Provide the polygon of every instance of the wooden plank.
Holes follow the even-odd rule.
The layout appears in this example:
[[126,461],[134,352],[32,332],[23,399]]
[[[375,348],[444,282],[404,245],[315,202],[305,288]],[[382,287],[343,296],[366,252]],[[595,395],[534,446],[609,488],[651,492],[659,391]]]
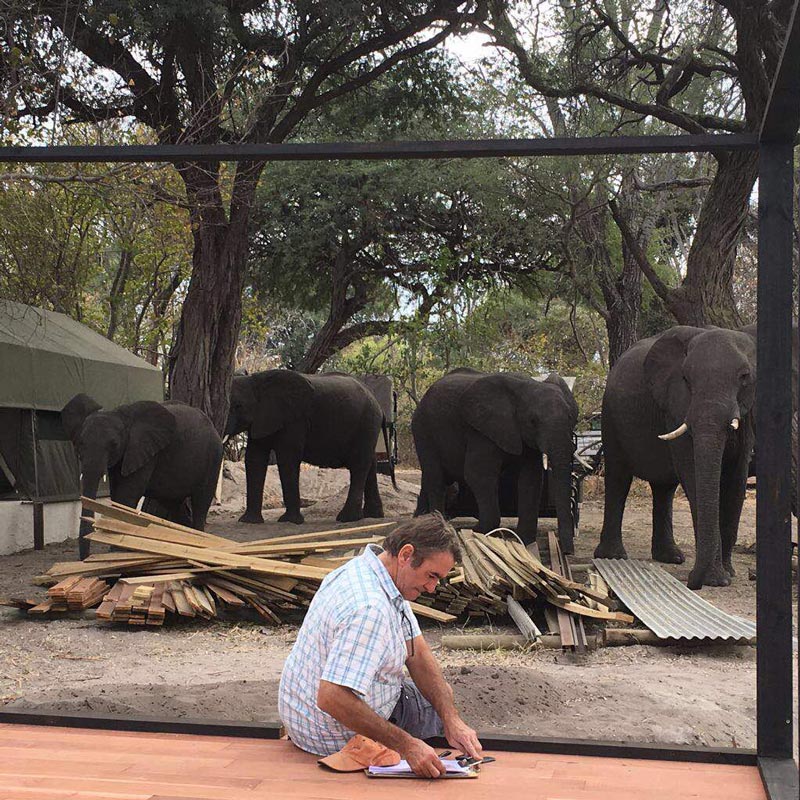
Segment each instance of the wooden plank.
[[181,616],[193,617],[196,616],[194,610],[183,591],[182,584],[175,582],[169,585],[169,590],[177,612]]
[[95,532],[87,535],[90,540],[134,550],[139,550],[152,553],[196,560],[206,564],[242,568],[265,574],[316,579],[321,580],[328,574],[329,570],[255,557],[242,556],[210,548],[195,547],[153,540],[131,535]]
[[303,543],[288,543],[275,545],[248,543],[238,543],[233,547],[220,548],[227,552],[233,552],[243,555],[297,555],[315,552],[328,552],[339,549],[357,547],[362,548],[370,544],[379,544],[385,537],[362,537],[342,540],[313,540]]
[[246,601],[232,591],[228,589],[216,582],[207,581],[206,584],[207,588],[212,592],[217,595],[218,598],[229,605],[239,607],[246,605]]
[[190,580],[197,575],[207,572],[213,572],[217,569],[213,567],[201,568],[179,572],[175,572],[151,575],[135,576],[124,576],[120,578],[120,582],[133,585],[140,584],[146,584],[169,583],[170,581],[185,580]]
[[411,608],[416,615],[425,617],[443,623],[455,621],[456,617],[450,614],[426,607],[417,602],[411,602],[410,604]]
[[[352,527],[311,532],[302,534],[295,534],[261,539],[252,541],[246,544],[255,546],[262,545],[292,544],[323,539],[327,537],[337,537],[347,534],[381,529],[397,524],[393,522],[384,522]],[[234,546],[243,543],[232,543]]]
[[92,523],[95,531],[100,530],[121,534],[129,534],[144,538],[198,547],[225,545],[229,544],[230,540],[215,536],[213,542],[206,539],[200,540],[193,534],[152,523],[144,527],[115,519],[103,517],[88,518],[84,517],[83,519]]

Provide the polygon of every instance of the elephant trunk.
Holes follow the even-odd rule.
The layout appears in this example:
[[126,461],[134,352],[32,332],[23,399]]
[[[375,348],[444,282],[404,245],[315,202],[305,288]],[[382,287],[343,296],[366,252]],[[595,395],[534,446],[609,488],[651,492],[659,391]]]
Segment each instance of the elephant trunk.
[[[105,464],[101,467],[94,465],[83,466],[81,482],[81,491],[83,496],[92,499],[96,499],[98,486],[105,471]],[[82,518],[80,522],[79,533],[79,554],[81,559],[85,559],[90,553],[90,545],[89,540],[84,537],[91,531],[91,523]],[[83,510],[82,516],[94,517],[94,512],[87,510]]]
[[574,524],[572,512],[572,476],[571,465],[555,464],[551,462],[550,479],[550,492],[555,502],[557,518],[559,543],[563,553],[568,554],[574,554]]
[[693,428],[695,480],[695,525],[696,561],[689,578],[689,588],[700,588],[711,574],[722,571],[720,521],[720,483],[723,454],[726,442],[726,430],[698,431]]

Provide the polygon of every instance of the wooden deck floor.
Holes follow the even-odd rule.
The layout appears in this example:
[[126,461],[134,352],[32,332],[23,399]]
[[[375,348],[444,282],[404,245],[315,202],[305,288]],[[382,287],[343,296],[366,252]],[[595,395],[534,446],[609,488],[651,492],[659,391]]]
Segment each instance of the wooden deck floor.
[[681,800],[700,797],[709,800],[762,800],[766,797],[756,767],[497,752],[497,763],[485,766],[479,779],[438,781],[370,780],[362,774],[333,774],[317,766],[315,759],[283,741],[0,724],[0,800],[235,800],[352,800],[368,790],[370,800],[392,800],[413,795],[446,800],[557,800]]

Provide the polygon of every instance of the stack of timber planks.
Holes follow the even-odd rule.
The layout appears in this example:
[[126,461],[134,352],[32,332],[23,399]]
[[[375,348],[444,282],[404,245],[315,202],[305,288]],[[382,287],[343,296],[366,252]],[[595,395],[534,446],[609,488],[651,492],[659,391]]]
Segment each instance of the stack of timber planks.
[[[112,552],[91,555],[83,561],[57,563],[35,581],[48,587],[48,601],[32,606],[31,601],[14,601],[31,614],[80,610],[97,605],[97,620],[143,626],[161,626],[169,616],[214,619],[222,612],[251,609],[271,624],[280,624],[291,614],[306,609],[324,577],[369,544],[382,541],[382,530],[393,523],[383,523],[241,542],[202,532],[116,504],[107,505],[83,498],[84,507],[95,512],[90,540],[114,547]],[[580,584],[546,566],[515,539],[460,530],[458,534],[464,559],[439,584],[434,594],[420,597],[411,607],[420,615],[446,624],[460,616],[506,615],[508,595],[520,601],[542,598],[565,614],[631,623],[634,617],[617,611],[605,592]]]
[[462,529],[458,532],[462,551],[462,564],[457,574],[440,583],[434,595],[420,598],[417,602],[458,615],[466,610],[467,615],[492,614],[501,615],[507,612],[506,596],[510,594],[517,600],[541,598],[559,610],[581,617],[630,623],[634,621],[633,616],[616,610],[616,603],[608,597],[607,593],[576,582],[543,564],[516,537],[502,538]]
[[[84,507],[95,512],[90,540],[117,548],[113,552],[91,555],[83,561],[56,563],[35,582],[49,586],[47,602],[28,608],[30,614],[75,610],[98,605],[96,619],[133,625],[162,625],[169,614],[180,617],[218,618],[220,611],[250,608],[271,624],[280,624],[290,612],[305,610],[325,576],[353,556],[334,556],[333,551],[361,551],[366,544],[380,542],[383,537],[373,533],[393,523],[382,523],[246,542],[240,542],[196,530],[116,504],[106,505],[83,497]],[[418,614],[446,623],[455,619],[452,614],[412,604]],[[59,600],[79,585],[86,591],[70,605]]]

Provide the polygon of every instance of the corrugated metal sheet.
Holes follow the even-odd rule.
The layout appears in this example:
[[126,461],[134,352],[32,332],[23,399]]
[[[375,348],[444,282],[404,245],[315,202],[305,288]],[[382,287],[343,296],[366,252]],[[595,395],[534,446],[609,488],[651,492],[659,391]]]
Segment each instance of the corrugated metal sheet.
[[610,588],[632,613],[660,638],[671,639],[746,640],[755,642],[756,624],[747,620],[725,613],[706,601],[662,568],[651,562],[634,560],[592,559],[594,564]]

